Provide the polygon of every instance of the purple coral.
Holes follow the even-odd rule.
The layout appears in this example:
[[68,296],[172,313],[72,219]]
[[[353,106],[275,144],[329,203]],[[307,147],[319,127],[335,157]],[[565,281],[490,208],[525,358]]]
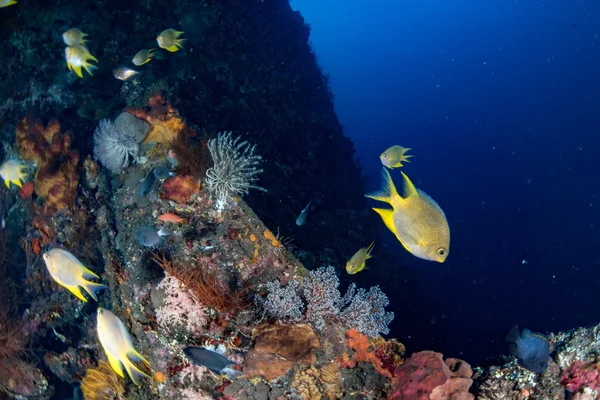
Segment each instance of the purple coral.
[[158,288],[165,291],[164,305],[157,310],[156,315],[158,323],[167,328],[175,326],[182,326],[191,332],[198,333],[203,329],[207,322],[207,310],[202,304],[196,301],[180,281],[172,275],[166,273],[164,279],[159,283]]
[[356,289],[355,284],[351,284],[343,298],[338,289],[340,283],[332,266],[320,268],[314,271],[310,271],[308,276],[301,278],[300,282],[292,281],[284,286],[278,280],[267,284],[268,293],[266,298],[259,300],[266,314],[277,319],[285,319],[295,322],[303,318],[317,329],[322,330],[326,327],[327,321],[333,319],[340,321],[350,329],[356,329],[360,332],[370,337],[389,333],[388,324],[392,321],[394,316],[393,312],[386,312],[385,308],[389,303],[388,299],[378,286],[372,287],[368,292],[364,289]]

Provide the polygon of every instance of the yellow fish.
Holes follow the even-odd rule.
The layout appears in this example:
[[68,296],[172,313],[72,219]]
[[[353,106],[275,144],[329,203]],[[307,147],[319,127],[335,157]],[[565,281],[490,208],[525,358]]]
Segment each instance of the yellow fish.
[[67,46],[84,45],[87,40],[83,38],[88,35],[77,28],[71,28],[63,33],[62,36],[63,41]]
[[175,52],[184,46],[182,46],[183,42],[188,39],[178,39],[184,32],[171,29],[167,29],[160,33],[156,40],[159,47],[163,49],[167,50],[171,52]]
[[154,54],[154,48],[150,49],[139,50],[134,57],[133,56],[132,63],[137,66],[140,66],[148,62],[153,58]]
[[124,377],[123,367],[136,385],[139,385],[139,378],[144,377],[151,378],[135,366],[132,361],[138,362],[141,361],[148,363],[134,348],[129,334],[124,324],[115,314],[108,310],[99,307],[97,311],[97,333],[101,344],[112,368],[119,376]]
[[374,240],[368,247],[362,248],[355,253],[346,264],[346,270],[348,274],[355,274],[363,270],[366,266],[366,260],[371,258],[371,252],[374,246]]
[[5,185],[10,188],[10,182],[18,186],[18,187],[22,187],[22,182],[27,175],[28,174],[22,170],[26,169],[25,165],[15,160],[8,160],[0,165],[0,176],[4,181]]
[[95,273],[88,269],[72,254],[66,250],[55,248],[43,254],[43,258],[50,274],[56,282],[70,291],[82,301],[87,302],[81,291],[80,287],[84,289],[96,301],[98,301],[96,293],[97,292],[106,288],[105,285],[88,281],[85,279],[100,278]]
[[449,253],[450,233],[448,223],[443,211],[437,203],[425,193],[415,187],[406,174],[402,173],[404,179],[403,196],[399,195],[387,169],[382,168],[382,189],[377,192],[367,194],[366,197],[391,204],[393,210],[373,208],[382,218],[387,228],[391,230],[407,251],[420,258],[433,261],[444,262]]
[[0,0],[0,8],[8,7],[8,6],[12,5],[17,4],[17,1],[15,0]]
[[383,165],[391,169],[397,168],[403,166],[402,162],[409,163],[408,158],[413,157],[412,155],[406,155],[407,150],[408,152],[412,148],[407,148],[397,145],[388,148],[380,155],[380,159]]
[[75,45],[73,46],[69,46],[65,48],[65,56],[67,64],[69,70],[73,70],[80,78],[84,78],[83,77],[81,69],[83,67],[91,75],[93,75],[93,70],[98,68],[87,61],[90,60],[97,62],[99,61],[93,56],[92,56],[87,48],[81,45]]

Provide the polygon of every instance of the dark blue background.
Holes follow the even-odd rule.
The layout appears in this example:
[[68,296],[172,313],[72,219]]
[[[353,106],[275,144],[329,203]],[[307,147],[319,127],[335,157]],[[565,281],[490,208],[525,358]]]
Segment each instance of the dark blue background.
[[[380,153],[391,144],[413,147],[414,161],[403,169],[417,186],[433,197],[447,213],[452,235],[450,255],[445,264],[422,261],[407,253],[388,230],[381,233],[386,243],[377,243],[375,252],[391,251],[399,257],[398,265],[379,265],[374,257],[371,269],[351,278],[361,286],[380,284],[389,296],[396,315],[391,334],[407,344],[409,352],[432,349],[479,364],[488,356],[508,352],[503,338],[514,323],[542,332],[563,330],[600,321],[600,224],[598,220],[600,176],[600,30],[598,1],[410,0],[371,1],[357,0],[293,0],[291,5],[300,10],[312,28],[311,39],[321,65],[331,78],[336,110],[348,136],[354,141],[359,159],[370,181],[367,191],[379,187]],[[392,171],[393,178],[400,182],[400,172]],[[365,232],[366,245],[373,232]]]

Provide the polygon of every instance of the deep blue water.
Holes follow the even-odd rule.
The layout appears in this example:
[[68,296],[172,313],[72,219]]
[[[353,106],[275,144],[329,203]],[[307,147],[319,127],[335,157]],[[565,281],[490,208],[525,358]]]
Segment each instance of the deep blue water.
[[[600,3],[596,0],[577,1],[507,0],[482,1],[400,0],[291,0],[312,27],[311,40],[324,71],[330,75],[337,113],[356,149],[372,190],[379,186],[380,153],[394,143],[412,148],[413,162],[403,169],[417,186],[433,197],[447,213],[452,235],[450,254],[444,265],[423,261],[407,253],[388,230],[382,229],[383,243],[377,243],[375,253],[389,251],[398,255],[398,265],[377,265],[353,277],[359,285],[380,284],[389,295],[396,316],[391,333],[407,345],[409,352],[432,349],[479,364],[487,357],[508,352],[503,338],[514,323],[541,332],[563,330],[600,322],[600,141]],[[400,173],[393,170],[392,176],[399,181]],[[366,245],[373,232],[365,232]]]

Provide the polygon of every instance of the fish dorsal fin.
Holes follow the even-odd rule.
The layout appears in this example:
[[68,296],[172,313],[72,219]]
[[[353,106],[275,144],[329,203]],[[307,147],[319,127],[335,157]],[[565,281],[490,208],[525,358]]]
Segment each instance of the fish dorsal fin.
[[381,190],[377,191],[366,194],[365,197],[372,198],[372,199],[392,204],[392,199],[398,197],[398,193],[389,173],[387,169],[383,167],[381,174]]
[[404,172],[401,172],[404,179],[403,182],[403,198],[416,197],[420,195],[420,191],[416,188],[412,182]]
[[427,203],[435,209],[438,210],[445,218],[445,214],[444,212],[436,201],[428,195],[423,191],[419,189],[416,189],[418,195],[423,201]]

